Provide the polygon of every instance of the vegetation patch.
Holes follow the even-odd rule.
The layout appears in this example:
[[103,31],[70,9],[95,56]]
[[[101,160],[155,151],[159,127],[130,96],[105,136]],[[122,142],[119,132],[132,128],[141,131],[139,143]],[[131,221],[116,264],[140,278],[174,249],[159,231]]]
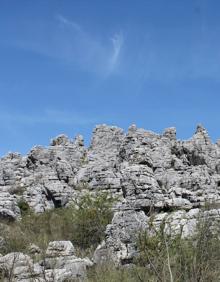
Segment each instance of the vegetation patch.
[[94,196],[87,194],[81,197],[79,201],[74,203],[67,208],[59,208],[47,211],[42,214],[34,214],[29,207],[27,203],[21,200],[19,204],[22,214],[22,219],[19,221],[10,223],[6,225],[2,225],[1,236],[8,239],[6,241],[6,246],[0,250],[0,253],[4,254],[10,252],[21,251],[25,252],[32,243],[37,245],[44,250],[50,241],[59,240],[70,240],[74,245],[83,251],[90,248],[96,248],[103,238],[106,225],[110,223],[112,218],[112,205],[114,201],[107,193],[99,193]]
[[173,282],[175,281],[184,282],[192,281],[190,282],[199,281],[219,281],[220,273],[219,264],[220,266],[220,240],[216,232],[219,228],[217,223],[215,227],[208,217],[206,218],[200,218],[197,225],[197,230],[194,236],[186,239],[182,238],[181,233],[175,236],[167,235],[165,232],[165,226],[163,223],[158,231],[154,230],[154,236],[149,235],[149,232],[141,232],[138,239],[138,246],[140,253],[136,261],[137,265],[146,269],[148,273],[148,280],[142,280],[145,281],[169,281]]

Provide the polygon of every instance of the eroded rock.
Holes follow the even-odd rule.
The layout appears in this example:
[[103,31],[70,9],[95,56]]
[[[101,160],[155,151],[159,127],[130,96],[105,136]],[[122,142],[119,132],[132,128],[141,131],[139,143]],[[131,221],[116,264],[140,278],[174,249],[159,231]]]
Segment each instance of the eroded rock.
[[[117,198],[117,202],[114,207],[114,215],[112,223],[107,227],[105,240],[96,253],[99,258],[98,251],[102,252],[102,258],[105,252],[110,253],[113,259],[119,263],[131,262],[137,251],[135,240],[135,236],[139,230],[143,228],[148,229],[151,216],[155,215],[154,222],[155,226],[159,226],[163,220],[168,220],[173,233],[181,227],[185,236],[192,234],[197,221],[196,210],[200,213],[204,206],[214,204],[218,205],[220,201],[220,149],[219,142],[213,145],[204,126],[199,125],[191,139],[183,141],[177,140],[175,128],[171,127],[160,134],[145,130],[132,125],[126,134],[121,128],[99,124],[94,130],[90,147],[86,149],[82,136],[77,136],[73,141],[63,134],[52,140],[51,145],[45,148],[40,146],[34,147],[27,156],[11,153],[0,160],[0,218],[15,220],[20,218],[19,202],[24,201],[36,212],[40,213],[50,209],[68,206],[71,201],[79,198],[85,191],[93,193],[97,191],[107,191]],[[61,275],[63,269],[59,268],[56,275]],[[209,216],[216,219],[219,213],[214,216],[210,213]],[[218,211],[217,206],[212,212]]]
[[0,257],[0,272],[2,273],[4,281],[19,281],[23,282],[34,281],[42,281],[61,282],[73,279],[78,279],[82,281],[85,279],[86,275],[87,268],[92,266],[94,264],[87,258],[82,259],[73,255],[74,253],[74,248],[70,241],[55,241],[50,243],[46,252],[44,259],[41,261],[34,263],[30,256],[19,252],[15,253],[10,253],[4,256]]

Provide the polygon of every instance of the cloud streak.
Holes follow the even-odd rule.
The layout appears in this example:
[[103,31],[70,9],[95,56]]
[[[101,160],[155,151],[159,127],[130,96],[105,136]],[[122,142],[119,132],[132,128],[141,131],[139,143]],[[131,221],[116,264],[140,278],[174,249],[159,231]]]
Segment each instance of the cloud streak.
[[76,67],[80,70],[104,76],[109,75],[115,71],[116,71],[123,45],[123,33],[116,33],[111,36],[107,34],[102,40],[96,36],[91,32],[87,32],[83,27],[76,22],[72,21],[60,14],[55,16],[55,21],[53,21],[52,25],[34,25],[31,33],[29,30],[22,31],[20,38],[16,41],[16,45],[21,48],[27,50],[52,58]]
[[71,21],[63,16],[59,14],[54,17],[61,23],[65,25],[69,26],[73,28],[77,31],[81,31],[81,29],[80,25],[72,21]]
[[123,46],[123,37],[122,33],[118,34],[115,34],[111,39],[111,40],[113,47],[112,55],[110,59],[109,65],[109,69],[110,71],[114,69],[118,62],[122,46]]
[[[79,55],[78,59],[82,64],[83,66],[92,64],[97,70],[106,73],[104,74],[109,74],[114,71],[117,66],[119,59],[120,54],[123,44],[123,33],[115,33],[107,42],[103,43],[91,36],[89,33],[85,32],[79,24],[73,21],[71,21],[65,17],[61,15],[57,15],[57,20],[62,24],[68,28],[70,28],[77,33],[78,39],[78,43],[81,51],[77,54]],[[71,40],[70,45],[71,43],[73,48],[74,44]]]

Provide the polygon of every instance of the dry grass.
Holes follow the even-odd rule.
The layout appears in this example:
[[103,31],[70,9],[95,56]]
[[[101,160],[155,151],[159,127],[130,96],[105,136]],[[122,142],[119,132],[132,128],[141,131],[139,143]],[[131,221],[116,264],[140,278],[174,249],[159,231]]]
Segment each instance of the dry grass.
[[40,247],[44,251],[50,241],[59,240],[70,240],[77,248],[78,252],[91,253],[91,249],[94,249],[101,242],[104,237],[104,232],[107,224],[111,222],[112,216],[111,208],[113,201],[105,192],[94,197],[87,195],[83,196],[80,201],[67,208],[62,208],[44,212],[45,213],[37,215],[25,208],[21,221],[1,225],[1,235],[6,239],[6,243],[0,250],[3,254],[16,251],[21,251],[26,252],[29,245],[33,243]]

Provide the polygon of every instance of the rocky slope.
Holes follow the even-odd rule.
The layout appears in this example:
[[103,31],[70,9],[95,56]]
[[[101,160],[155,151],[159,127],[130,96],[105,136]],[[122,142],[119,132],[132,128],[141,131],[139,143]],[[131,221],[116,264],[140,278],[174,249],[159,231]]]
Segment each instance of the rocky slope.
[[[176,128],[167,128],[163,134],[158,134],[131,126],[125,134],[121,128],[99,124],[94,130],[90,147],[85,148],[82,136],[77,136],[74,141],[69,139],[65,135],[61,135],[51,141],[50,146],[46,148],[38,146],[33,148],[27,156],[11,153],[0,159],[0,218],[15,220],[21,216],[19,202],[26,202],[37,214],[49,209],[66,206],[86,191],[93,193],[100,190],[107,191],[117,197],[117,203],[114,208],[114,216],[111,224],[107,226],[105,242],[95,251],[94,260],[98,262],[104,257],[111,256],[115,262],[123,264],[130,263],[137,252],[135,236],[140,228],[148,229],[149,221],[157,228],[165,219],[167,232],[177,232],[182,230],[182,236],[188,236],[193,233],[198,216],[209,216],[218,220],[220,211],[217,206],[220,201],[220,141],[213,145],[207,133],[201,125],[197,126],[196,132],[190,140],[182,141],[176,139]],[[208,205],[213,207],[209,211],[203,212],[202,206]]]

